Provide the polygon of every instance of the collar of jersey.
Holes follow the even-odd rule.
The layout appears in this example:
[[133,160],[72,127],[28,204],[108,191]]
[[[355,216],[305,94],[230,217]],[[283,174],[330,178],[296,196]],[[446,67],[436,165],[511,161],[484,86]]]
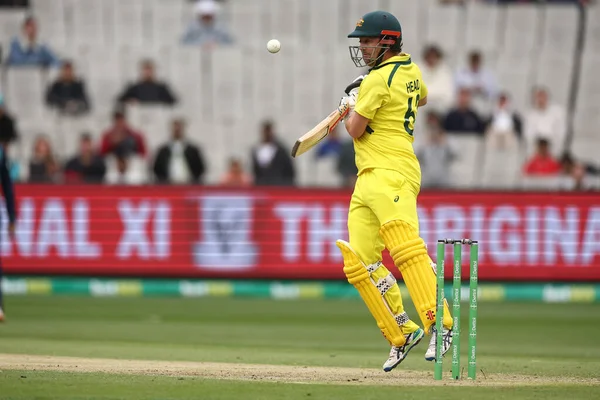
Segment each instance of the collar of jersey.
[[390,58],[381,64],[370,69],[370,71],[374,70],[379,69],[387,65],[393,64],[402,65],[408,65],[412,63],[411,58],[409,54],[402,54],[400,55],[394,56]]

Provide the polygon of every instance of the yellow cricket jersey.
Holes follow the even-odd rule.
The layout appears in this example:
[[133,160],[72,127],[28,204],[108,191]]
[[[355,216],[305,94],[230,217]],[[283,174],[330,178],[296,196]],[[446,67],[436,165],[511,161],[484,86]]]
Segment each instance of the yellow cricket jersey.
[[404,53],[390,58],[371,70],[361,83],[354,111],[370,120],[365,133],[360,138],[353,140],[356,154],[356,163],[359,175],[365,170],[371,168],[380,168],[398,171],[408,179],[420,185],[421,179],[420,167],[413,148],[413,132],[418,109],[419,100],[427,96],[427,89],[418,66],[412,62],[409,54]]

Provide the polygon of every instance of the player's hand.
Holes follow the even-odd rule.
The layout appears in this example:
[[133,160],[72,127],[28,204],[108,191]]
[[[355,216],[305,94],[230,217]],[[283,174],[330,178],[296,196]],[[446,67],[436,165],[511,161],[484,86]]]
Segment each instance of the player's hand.
[[348,95],[341,98],[339,106],[346,105],[347,105],[350,110],[353,110],[355,106],[358,95],[358,88],[355,88],[350,91]]
[[366,75],[359,75],[345,90],[346,96],[342,97],[339,104],[338,110],[342,114],[344,121],[350,113],[354,108],[358,96],[360,84]]
[[338,109],[342,117],[342,121],[343,119],[344,123],[354,108],[355,102],[355,98],[352,97],[354,96],[344,96],[340,101]]
[[347,118],[351,110],[347,102],[344,102],[345,97],[344,99],[343,97],[338,107],[338,112],[339,112],[341,116],[343,121],[345,121]]

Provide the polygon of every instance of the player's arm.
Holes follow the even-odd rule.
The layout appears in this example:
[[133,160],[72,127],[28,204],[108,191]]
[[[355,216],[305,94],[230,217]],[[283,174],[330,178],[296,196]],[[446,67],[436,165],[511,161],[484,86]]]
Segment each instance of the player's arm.
[[354,138],[358,138],[362,136],[366,130],[368,124],[370,120],[366,118],[354,111],[351,111],[350,115],[345,121],[346,130],[347,130],[350,136]]
[[418,103],[418,107],[419,107],[423,106],[427,104],[427,97],[423,97],[425,98],[421,98]]
[[387,83],[380,75],[368,75],[361,83],[354,110],[350,111],[348,118],[345,121],[346,128],[351,137],[358,138],[362,136],[366,130],[369,122],[375,115],[378,109],[390,101],[390,95]]

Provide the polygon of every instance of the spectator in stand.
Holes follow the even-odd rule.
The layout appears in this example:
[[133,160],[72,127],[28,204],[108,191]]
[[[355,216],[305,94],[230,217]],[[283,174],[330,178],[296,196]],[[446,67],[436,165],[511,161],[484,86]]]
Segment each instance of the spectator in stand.
[[80,144],[80,148],[79,153],[68,161],[65,166],[65,179],[67,183],[103,183],[106,172],[106,167],[105,162],[101,155],[97,153],[94,149],[92,138],[90,134],[85,133],[81,135]]
[[27,17],[22,26],[23,36],[13,38],[10,47],[8,58],[6,63],[10,66],[27,66],[50,67],[57,66],[61,63],[58,58],[49,47],[38,40],[38,30],[37,21],[32,17]]
[[447,142],[446,135],[441,125],[441,116],[434,112],[427,113],[427,128],[428,142],[417,151],[416,154],[421,166],[422,172],[422,188],[440,188],[449,187],[451,182],[448,172],[452,163],[456,157],[455,153]]
[[494,100],[497,93],[497,89],[496,80],[493,74],[487,69],[483,67],[483,62],[481,53],[477,51],[472,51],[468,56],[468,65],[460,69],[459,70],[456,75],[456,86],[457,90],[464,89],[469,89],[474,97],[478,99],[489,100]]
[[531,176],[551,176],[558,175],[562,168],[560,163],[555,159],[553,157],[550,151],[550,144],[547,139],[539,138],[537,141],[537,145],[536,152],[532,158],[524,165],[524,174]]
[[457,106],[451,110],[445,118],[443,126],[445,131],[449,133],[460,133],[483,134],[484,130],[484,125],[481,118],[471,105],[471,94],[469,89],[464,88],[459,90]]
[[357,179],[358,169],[356,166],[354,144],[353,140],[347,140],[342,142],[340,149],[336,169],[342,181],[342,187],[350,188],[354,187]]
[[136,163],[136,157],[126,151],[118,150],[109,157],[109,164],[107,171],[105,182],[109,184],[118,185],[137,185],[145,183],[145,177],[143,171],[139,168],[139,163]]
[[563,165],[563,170],[567,171],[573,167],[578,168],[582,168],[585,172],[587,174],[596,176],[600,175],[600,167],[590,163],[577,160],[568,152],[565,152],[562,156],[560,160],[562,167]]
[[54,183],[58,181],[58,176],[60,169],[59,165],[54,155],[48,138],[44,136],[38,136],[34,142],[33,155],[29,164],[29,182],[34,183]]
[[222,186],[243,188],[241,187],[248,187],[252,185],[252,180],[249,174],[246,173],[243,168],[242,163],[239,159],[235,158],[229,159],[229,166],[228,170],[221,179],[220,184]]
[[454,85],[452,72],[449,66],[445,63],[443,54],[440,48],[434,45],[425,48],[423,55],[424,63],[421,64],[422,77],[428,88],[428,108],[438,112],[446,113],[452,105],[454,97]]
[[315,158],[319,158],[331,156],[338,157],[342,146],[342,142],[339,136],[339,131],[337,125],[336,128],[332,131],[330,133],[324,141],[320,143],[316,150],[315,154]]
[[521,119],[518,113],[512,109],[509,99],[508,94],[502,92],[498,97],[497,103],[491,117],[487,123],[486,134],[486,145],[490,148],[496,148],[498,149],[517,146],[518,139],[522,136],[522,124]]
[[103,134],[101,146],[101,154],[104,156],[117,153],[129,155],[136,154],[142,157],[146,157],[146,147],[144,137],[142,133],[135,130],[128,125],[124,113],[120,111],[116,111],[113,116],[114,121],[113,126],[106,130]]
[[532,148],[537,139],[542,138],[546,139],[551,146],[555,157],[563,153],[564,143],[566,136],[567,127],[566,122],[566,112],[564,108],[557,104],[550,104],[548,91],[544,88],[540,87],[535,87],[532,92],[532,109],[526,114],[524,128],[524,137],[529,148]]
[[88,112],[90,107],[84,83],[83,81],[75,76],[72,61],[65,61],[62,66],[60,75],[55,82],[48,87],[46,94],[46,102],[49,107],[55,108],[64,114],[71,115],[80,115]]
[[195,10],[195,17],[188,27],[182,39],[182,44],[186,45],[201,46],[207,49],[211,49],[219,45],[228,45],[233,43],[233,39],[223,24],[218,21],[218,17],[219,5],[213,0],[201,0],[196,3]]
[[171,140],[163,145],[158,151],[153,168],[154,173],[157,181],[161,183],[171,183],[182,184],[195,183],[197,184],[202,183],[202,179],[205,172],[205,164],[204,159],[199,147],[186,140],[184,132],[184,121],[180,119],[176,119],[172,121],[171,134]]
[[563,154],[560,160],[561,168],[561,174],[563,178],[561,183],[561,187],[568,190],[579,190],[600,189],[594,181],[600,174],[600,168],[588,163],[585,163],[577,160],[568,152]]
[[0,7],[7,7],[24,8],[28,8],[29,6],[29,0],[0,0]]
[[16,123],[13,117],[8,114],[4,102],[4,98],[0,93],[0,143],[7,144],[17,139],[18,135],[16,127]]
[[155,74],[155,68],[154,63],[150,60],[144,60],[141,64],[141,75],[140,80],[136,83],[130,84],[120,96],[119,99],[120,102],[128,102],[144,104],[157,104],[174,105],[177,101],[170,88],[166,83],[157,81]]
[[272,121],[265,121],[262,126],[262,135],[261,142],[251,150],[251,154],[254,176],[254,181],[256,185],[291,186],[295,185],[295,171],[287,148],[279,143],[274,133]]

